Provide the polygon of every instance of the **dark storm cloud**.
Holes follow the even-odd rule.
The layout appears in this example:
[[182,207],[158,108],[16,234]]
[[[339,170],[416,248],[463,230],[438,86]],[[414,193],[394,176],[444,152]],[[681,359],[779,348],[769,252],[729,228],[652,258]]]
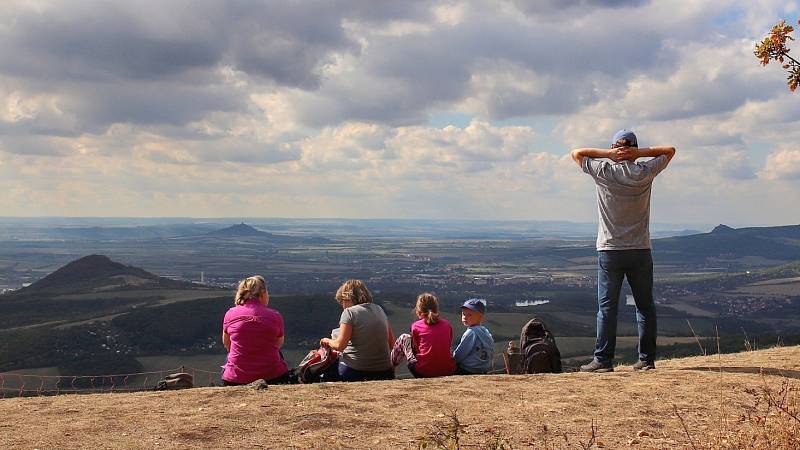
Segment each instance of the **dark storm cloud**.
[[567,11],[571,14],[590,14],[594,9],[605,8],[614,8],[637,7],[647,4],[651,0],[538,0],[534,1],[522,0],[512,0],[516,7],[527,14],[547,14]]
[[227,22],[235,24],[238,30],[231,35],[230,56],[233,65],[251,75],[262,76],[276,80],[280,84],[314,90],[319,87],[321,66],[329,62],[331,51],[344,51],[358,54],[362,47],[347,36],[344,26],[347,21],[358,21],[378,26],[387,21],[408,20],[426,20],[430,14],[428,3],[421,1],[398,2],[394,1],[363,1],[276,2],[269,8],[253,7],[264,2],[240,2],[225,6]]
[[393,37],[375,38],[370,42],[370,47],[361,54],[357,73],[333,80],[321,87],[317,95],[297,105],[303,119],[310,125],[317,126],[336,124],[348,120],[388,123],[395,125],[406,125],[420,123],[425,119],[427,110],[430,106],[458,101],[465,96],[471,74],[469,65],[475,55],[452,48],[450,39],[431,39],[427,37],[406,36],[400,41]]
[[[5,56],[0,64],[0,68],[6,74],[23,76],[29,79],[66,80],[158,79],[176,75],[191,69],[214,67],[222,56],[224,46],[213,33],[204,34],[199,29],[191,27],[186,18],[181,22],[182,11],[177,2],[170,8],[161,8],[160,12],[175,19],[170,30],[158,30],[148,21],[146,4],[142,4],[142,10],[124,9],[124,3],[100,2],[65,2],[41,14],[20,12],[13,20],[13,26],[3,28],[1,45]],[[185,14],[193,15],[191,10]]]
[[[64,115],[48,127],[34,120],[17,125],[28,130],[51,128],[61,134],[96,133],[113,123],[126,122],[145,125],[181,125],[219,111],[248,111],[248,94],[256,90],[287,87],[313,91],[320,87],[323,68],[337,51],[358,55],[362,47],[345,32],[347,23],[357,21],[377,26],[386,21],[401,20],[423,20],[430,15],[430,4],[420,1],[405,2],[383,1],[308,1],[298,2],[247,0],[220,2],[215,0],[111,2],[90,0],[42,3],[39,8],[28,7],[24,2],[11,3],[5,13],[0,13],[0,76],[14,81],[17,91],[24,93],[45,93],[58,96]],[[244,78],[248,85],[225,85],[221,71],[222,67],[229,67]],[[386,108],[385,102],[375,108]]]
[[355,18],[362,21],[376,24],[380,24],[392,20],[424,20],[430,17],[431,13],[430,9],[433,3],[428,0],[407,0],[403,1],[389,0],[341,0],[336,3],[336,8],[341,11],[346,11],[348,16]]
[[[126,2],[83,1],[45,3],[40,10],[25,7],[23,2],[10,4],[4,14],[0,12],[0,76],[14,81],[17,91],[24,93],[47,93],[58,96],[65,115],[76,117],[74,133],[94,132],[115,122],[179,124],[198,119],[210,112],[246,109],[246,93],[237,87],[225,86],[219,69],[226,67],[274,85],[314,89],[320,84],[320,68],[334,51],[358,51],[359,47],[346,36],[342,27],[344,11],[335,2],[313,2],[251,1],[224,2],[202,1],[152,1]],[[380,7],[373,15],[380,17]]]
[[412,34],[400,37],[390,36],[371,36],[368,47],[360,54],[357,72],[340,80],[330,80],[319,89],[318,96],[303,99],[297,106],[304,121],[313,126],[333,125],[346,120],[361,120],[403,125],[423,122],[431,108],[444,107],[471,95],[473,77],[492,64],[509,63],[555,79],[544,93],[535,96],[515,91],[513,87],[497,85],[486,106],[492,120],[537,114],[568,114],[595,100],[592,81],[599,75],[615,78],[619,84],[656,66],[666,66],[674,61],[673,52],[663,49],[663,37],[644,24],[629,27],[624,33],[601,24],[588,24],[578,34],[568,26],[557,23],[535,26],[479,10],[470,12],[464,22],[454,27],[437,27],[430,33]]
[[277,2],[266,8],[254,7],[253,2],[231,3],[225,9],[226,25],[236,28],[228,31],[230,40],[228,57],[231,64],[251,75],[272,79],[283,85],[312,89],[316,88],[320,81],[320,66],[327,62],[329,53],[334,50],[358,51],[358,46],[347,38],[342,27],[342,13],[333,2]]
[[4,55],[8,56],[0,64],[4,72],[34,77],[40,76],[102,78],[162,78],[198,68],[212,68],[223,62],[290,85],[299,85],[309,81],[310,74],[331,50],[358,49],[346,36],[342,27],[343,12],[334,2],[279,2],[249,1],[227,2],[208,1],[140,2],[131,3],[93,2],[64,2],[42,14],[22,13],[13,19],[13,26],[3,28]]
[[268,78],[289,86],[312,87],[319,82],[317,70],[327,59],[331,51],[358,51],[359,46],[346,36],[342,21],[361,18],[378,22],[396,17],[405,18],[419,17],[422,13],[421,3],[412,2],[413,7],[400,7],[394,2],[377,2],[372,7],[366,2],[303,1],[299,2],[245,0],[230,2],[211,0],[179,0],[167,2],[145,0],[134,2],[78,1],[54,2],[42,12],[19,7],[5,18],[11,25],[0,28],[0,44],[4,57],[0,63],[3,73],[36,78],[62,79],[72,77],[91,80],[112,78],[157,79],[178,75],[193,69],[209,69],[221,64],[228,64],[252,74]]

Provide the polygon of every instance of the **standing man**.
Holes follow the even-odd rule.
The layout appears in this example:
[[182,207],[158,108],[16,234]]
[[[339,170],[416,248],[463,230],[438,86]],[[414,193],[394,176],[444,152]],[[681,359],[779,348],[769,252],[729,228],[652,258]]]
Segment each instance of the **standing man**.
[[[670,162],[675,153],[674,147],[639,148],[634,132],[622,129],[613,136],[611,149],[587,148],[574,149],[571,153],[573,160],[595,180],[597,195],[599,222],[596,246],[598,253],[598,292],[597,337],[593,360],[579,369],[585,372],[612,372],[615,352],[618,306],[623,279],[627,278],[635,300],[639,340],[639,360],[634,366],[635,371],[655,369],[656,339],[656,314],[653,296],[653,267],[649,229],[651,186],[654,179]],[[637,158],[648,157],[653,159],[637,163]],[[597,160],[600,158],[612,159],[613,163]]]

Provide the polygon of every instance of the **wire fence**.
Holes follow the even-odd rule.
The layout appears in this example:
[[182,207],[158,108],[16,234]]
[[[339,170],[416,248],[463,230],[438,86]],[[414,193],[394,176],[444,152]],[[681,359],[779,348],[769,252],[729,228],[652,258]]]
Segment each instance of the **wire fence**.
[[[169,375],[177,373],[187,373],[191,375],[193,380],[193,387],[221,386],[220,371],[211,371],[192,367],[180,366],[175,368],[153,371],[122,374],[65,376],[57,375],[43,375],[16,373],[0,373],[0,399],[7,398],[61,395],[66,394],[120,393],[127,392],[137,392],[154,390],[160,381]],[[506,369],[494,367],[488,374],[493,375],[507,374]],[[395,379],[413,378],[412,374],[400,371]],[[575,371],[578,367],[570,367],[564,366],[564,372]]]
[[66,376],[54,375],[42,375],[15,373],[0,373],[0,399],[6,398],[59,395],[64,394],[84,394],[146,391],[155,389],[159,381],[163,380],[168,375],[176,373],[187,373],[193,376],[193,383],[194,387],[216,386],[220,384],[220,373],[196,368],[182,366],[176,368],[153,371],[122,374]]

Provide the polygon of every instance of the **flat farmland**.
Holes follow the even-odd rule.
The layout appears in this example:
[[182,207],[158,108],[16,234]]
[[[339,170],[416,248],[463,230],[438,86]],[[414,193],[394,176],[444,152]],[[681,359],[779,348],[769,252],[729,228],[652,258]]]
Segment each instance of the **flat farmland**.
[[757,295],[778,296],[800,296],[800,277],[777,279],[758,282],[737,288],[734,292],[737,293]]

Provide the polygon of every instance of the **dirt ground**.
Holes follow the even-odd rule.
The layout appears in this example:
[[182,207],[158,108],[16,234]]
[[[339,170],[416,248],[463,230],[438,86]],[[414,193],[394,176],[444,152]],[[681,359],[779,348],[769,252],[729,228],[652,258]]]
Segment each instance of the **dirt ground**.
[[[497,375],[375,382],[277,386],[258,391],[248,387],[200,388],[180,391],[119,394],[74,395],[0,400],[0,448],[43,449],[101,448],[193,449],[197,448],[352,449],[414,449],[432,429],[444,430],[453,410],[464,427],[460,448],[483,448],[499,439],[515,448],[580,448],[589,442],[594,425],[594,448],[692,448],[682,422],[697,445],[731,427],[748,426],[740,422],[743,413],[753,400],[747,389],[768,387],[777,391],[784,383],[799,388],[800,347],[785,347],[738,354],[659,361],[656,371],[636,372],[624,365],[607,374],[576,373],[516,376]],[[768,368],[770,375],[758,374],[760,367]]]

